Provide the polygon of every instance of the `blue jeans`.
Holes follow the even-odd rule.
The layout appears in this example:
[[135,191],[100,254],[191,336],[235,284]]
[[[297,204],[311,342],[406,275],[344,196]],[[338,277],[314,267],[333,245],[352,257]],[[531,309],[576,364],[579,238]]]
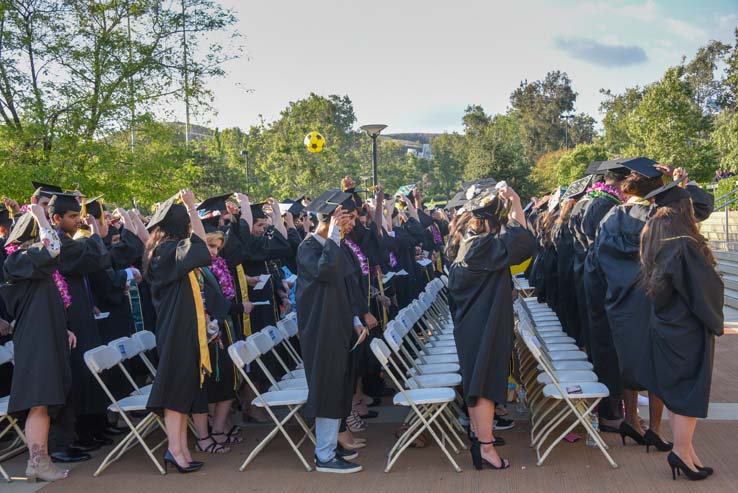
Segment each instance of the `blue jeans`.
[[331,461],[335,456],[335,451],[337,444],[340,423],[340,419],[321,418],[315,417],[315,429],[316,441],[315,454],[318,461],[323,462]]

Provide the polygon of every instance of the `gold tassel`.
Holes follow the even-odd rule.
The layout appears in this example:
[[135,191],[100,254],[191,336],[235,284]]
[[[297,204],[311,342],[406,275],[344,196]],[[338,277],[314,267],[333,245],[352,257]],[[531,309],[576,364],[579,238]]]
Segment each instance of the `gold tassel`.
[[101,225],[104,226],[105,226],[106,221],[104,211],[105,213],[103,199],[102,197],[98,199],[100,205],[101,213],[101,219],[100,217]]
[[[380,267],[378,265],[377,270],[377,276],[380,293],[384,298],[384,289],[382,277],[382,272]],[[384,324],[383,327],[387,327],[388,322],[388,318],[387,309],[384,305],[380,303],[381,307],[382,307],[383,319]]]
[[[242,299],[242,301],[249,301],[248,290],[248,286],[243,266],[239,264],[236,268],[237,275]],[[250,318],[249,314],[243,313],[242,318],[243,332],[245,337],[251,336],[251,325]]]
[[205,311],[198,280],[194,270],[189,273],[189,278],[193,294],[195,305],[197,320],[197,333],[200,357],[199,368],[199,376],[200,388],[203,385],[205,373],[210,374],[212,370],[208,345],[208,338],[207,333]]

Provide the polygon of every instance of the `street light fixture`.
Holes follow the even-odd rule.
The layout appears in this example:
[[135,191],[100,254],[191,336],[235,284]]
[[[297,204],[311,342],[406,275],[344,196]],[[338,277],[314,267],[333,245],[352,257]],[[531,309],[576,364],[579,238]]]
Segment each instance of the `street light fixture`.
[[374,188],[378,185],[377,162],[377,138],[382,131],[388,126],[384,124],[370,124],[359,127],[364,131],[371,137],[372,141],[372,160],[373,182]]

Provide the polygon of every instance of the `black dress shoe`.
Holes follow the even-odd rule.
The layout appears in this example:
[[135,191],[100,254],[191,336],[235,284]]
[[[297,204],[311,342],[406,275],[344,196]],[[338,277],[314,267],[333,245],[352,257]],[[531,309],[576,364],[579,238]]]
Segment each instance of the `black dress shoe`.
[[378,417],[378,412],[371,410],[370,409],[366,415],[361,415],[359,416],[363,419],[372,419]]
[[50,454],[51,459],[53,462],[64,463],[73,463],[85,461],[91,459],[91,455],[73,447],[69,447],[66,451],[60,452],[55,452]]
[[74,442],[72,447],[81,451],[82,452],[88,452],[95,451],[100,449],[102,445],[91,438],[90,439],[80,440]]
[[366,405],[369,407],[376,407],[380,405],[381,405],[381,398],[377,397],[371,397],[372,400]]

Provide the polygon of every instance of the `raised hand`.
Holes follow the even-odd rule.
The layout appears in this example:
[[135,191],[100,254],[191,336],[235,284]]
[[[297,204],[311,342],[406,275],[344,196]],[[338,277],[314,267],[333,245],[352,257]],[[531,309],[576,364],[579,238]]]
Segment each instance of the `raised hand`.
[[189,209],[194,209],[195,199],[194,193],[191,190],[187,189],[182,189],[179,193],[180,198],[185,206]]

